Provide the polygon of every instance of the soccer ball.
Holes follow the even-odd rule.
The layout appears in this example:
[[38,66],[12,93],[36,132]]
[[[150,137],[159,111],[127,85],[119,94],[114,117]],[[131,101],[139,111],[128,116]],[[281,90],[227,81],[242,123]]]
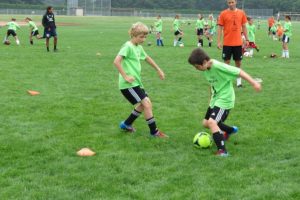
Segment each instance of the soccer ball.
[[245,53],[244,51],[244,56],[246,57],[250,57],[250,53],[246,51]]
[[10,45],[10,41],[9,40],[5,40],[4,43],[6,45]]
[[196,134],[193,139],[193,143],[195,147],[200,148],[209,148],[211,147],[213,142],[210,134],[205,132],[200,132]]
[[184,47],[184,45],[185,44],[181,43],[180,42],[179,47]]

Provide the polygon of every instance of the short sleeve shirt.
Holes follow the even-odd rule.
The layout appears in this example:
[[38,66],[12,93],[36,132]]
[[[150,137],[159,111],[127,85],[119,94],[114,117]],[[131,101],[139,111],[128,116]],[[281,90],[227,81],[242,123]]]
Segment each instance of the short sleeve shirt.
[[140,60],[145,60],[147,56],[142,46],[140,45],[134,45],[132,42],[128,41],[121,48],[118,54],[119,55],[123,57],[122,63],[121,63],[124,70],[126,74],[134,77],[136,79],[131,83],[127,82],[122,76],[123,75],[119,74],[119,89],[123,89],[130,88],[137,86],[139,86],[143,89],[143,85],[141,79],[141,65]]
[[32,30],[33,31],[39,30],[38,29],[36,25],[33,21],[29,21],[28,24],[28,25]]
[[10,23],[9,21],[6,25],[8,26],[8,30],[12,30],[16,31],[18,27],[19,30],[20,27],[16,22],[12,21]]
[[247,24],[248,37],[250,42],[255,42],[255,36],[256,28],[254,24],[250,25],[251,24]]
[[156,31],[161,32],[162,32],[162,21],[163,20],[159,19],[155,22]]
[[240,73],[240,69],[236,67],[231,66],[213,59],[212,61],[213,61],[211,68],[208,70],[204,71],[204,75],[206,79],[210,84],[211,88],[211,95],[212,93],[210,104],[209,106],[212,108],[215,106],[219,107],[223,109],[230,109],[234,107],[235,97],[234,89],[231,81],[238,77]]
[[177,19],[175,19],[173,23],[173,27],[174,31],[176,31],[180,30],[180,21]]
[[204,19],[197,19],[196,24],[196,28],[199,29],[203,29],[204,27]]
[[237,9],[233,11],[232,11],[228,9],[223,11],[222,11],[219,17],[218,24],[219,25],[223,27],[224,37],[223,41],[223,45],[228,46],[241,46],[243,42],[242,41],[241,33],[242,31],[242,26],[247,23],[247,19],[246,15],[243,10]]
[[284,30],[285,30],[284,34],[289,37],[293,36],[292,35],[292,26],[291,22],[285,22],[284,25]]

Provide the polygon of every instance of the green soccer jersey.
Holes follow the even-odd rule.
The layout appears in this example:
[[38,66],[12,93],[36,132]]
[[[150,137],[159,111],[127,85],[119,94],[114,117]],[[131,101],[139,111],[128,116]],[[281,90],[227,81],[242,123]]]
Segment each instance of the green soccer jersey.
[[147,56],[142,46],[140,45],[134,45],[131,41],[127,41],[122,47],[118,54],[119,55],[123,57],[122,64],[122,66],[126,74],[134,77],[136,79],[131,83],[127,82],[122,76],[123,75],[119,74],[119,89],[123,89],[130,88],[137,86],[139,86],[143,89],[143,85],[141,81],[141,65],[140,60],[145,60]]
[[34,31],[38,30],[38,27],[36,25],[33,21],[29,21],[28,24],[28,25],[32,31]]
[[177,19],[175,19],[173,23],[173,29],[175,32],[180,30],[180,21]]
[[15,30],[20,29],[20,27],[16,22],[12,21],[10,22],[9,22],[5,25],[8,26],[8,30],[12,30],[17,31]]
[[285,30],[284,34],[289,37],[293,36],[292,35],[292,25],[290,21],[289,22],[285,22],[284,25],[284,30]]
[[211,96],[210,105],[209,105],[212,109],[215,105],[216,106],[223,109],[230,109],[234,107],[235,97],[234,89],[232,84],[232,80],[238,77],[240,73],[240,69],[236,67],[231,66],[213,59],[212,60],[212,65],[210,69],[205,71],[204,70],[204,75],[208,82],[210,83],[211,87]]
[[204,23],[205,23],[204,19],[199,20],[201,19],[197,19],[196,24],[196,28],[199,29],[203,29],[204,27]]
[[255,38],[256,28],[254,24],[250,25],[251,24],[247,24],[247,29],[249,42],[255,42]]
[[216,31],[216,22],[213,20],[208,20],[208,25],[211,33],[217,32]]
[[156,31],[161,32],[162,32],[162,27],[163,23],[162,25],[162,21],[163,20],[159,19],[155,22]]

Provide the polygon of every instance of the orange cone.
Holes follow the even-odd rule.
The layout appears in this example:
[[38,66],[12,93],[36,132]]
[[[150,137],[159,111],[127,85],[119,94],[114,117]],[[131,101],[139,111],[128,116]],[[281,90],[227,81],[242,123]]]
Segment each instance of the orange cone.
[[92,149],[87,148],[84,148],[80,149],[78,152],[77,150],[77,155],[80,156],[94,156],[96,153],[91,150]]
[[26,91],[31,95],[33,96],[41,94],[39,93],[41,92],[31,90]]

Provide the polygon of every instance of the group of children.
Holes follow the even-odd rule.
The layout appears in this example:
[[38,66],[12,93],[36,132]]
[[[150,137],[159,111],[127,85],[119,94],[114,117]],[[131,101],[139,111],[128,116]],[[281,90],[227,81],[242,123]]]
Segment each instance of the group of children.
[[[150,135],[154,137],[163,138],[169,137],[158,129],[156,123],[152,110],[152,104],[150,99],[142,84],[141,77],[141,65],[140,60],[144,60],[150,64],[156,71],[161,81],[166,77],[162,70],[148,54],[144,50],[141,44],[145,41],[149,31],[146,25],[139,22],[132,25],[129,31],[131,39],[123,45],[114,60],[114,64],[118,70],[119,74],[119,89],[123,96],[135,107],[126,119],[120,123],[119,127],[123,130],[132,133],[136,131],[133,125],[134,121],[143,113],[150,130]],[[261,90],[261,85],[245,72],[239,68],[234,67],[210,58],[203,49],[198,48],[193,50],[188,60],[188,62],[198,70],[203,71],[204,76],[211,86],[211,98],[203,123],[204,127],[209,128],[212,134],[215,143],[218,149],[216,155],[224,157],[229,156],[225,145],[225,140],[228,140],[229,136],[237,132],[238,127],[226,125],[224,122],[228,116],[229,112],[234,106],[235,98],[232,80],[238,77],[242,78],[249,82],[257,92]],[[180,40],[180,32],[177,40]]]

